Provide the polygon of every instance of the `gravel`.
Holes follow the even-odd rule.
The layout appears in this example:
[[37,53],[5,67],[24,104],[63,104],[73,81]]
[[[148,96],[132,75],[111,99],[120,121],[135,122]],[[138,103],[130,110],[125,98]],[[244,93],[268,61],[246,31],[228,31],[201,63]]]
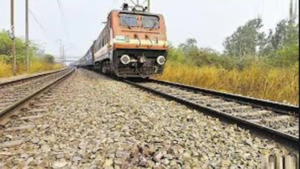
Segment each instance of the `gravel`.
[[[41,125],[28,131],[8,132],[0,131],[0,138],[5,137],[9,140],[23,140],[21,145],[13,147],[0,148],[0,164],[8,168],[29,166],[33,168],[43,168],[47,167],[58,168],[187,168],[238,168],[260,168],[260,154],[277,153],[287,154],[292,153],[286,148],[267,140],[254,137],[248,132],[234,125],[224,124],[217,119],[200,113],[175,102],[166,100],[145,92],[123,83],[114,81],[92,72],[85,70],[76,70],[78,71],[52,92],[57,100],[42,114],[43,116],[32,121],[28,121],[27,125],[32,124]],[[15,122],[21,124],[14,119],[7,127],[13,126]]]
[[[179,87],[170,86],[157,83],[153,82],[147,82],[145,83],[139,83],[142,85],[174,96],[191,101],[200,105],[202,105],[231,115],[249,120],[255,120],[251,122],[254,122],[275,129],[275,130],[288,128],[292,127],[296,127],[299,123],[298,117],[292,116],[286,116],[289,118],[281,118],[282,114],[277,113],[270,111],[266,113],[258,113],[262,111],[267,111],[261,109],[255,108],[249,105],[241,104],[237,102],[229,101],[222,98],[213,97],[200,92],[196,93],[191,90],[186,90]],[[298,127],[296,131],[284,131],[284,133],[291,134],[297,137],[299,136],[298,131]],[[241,116],[245,113],[250,114],[246,116]],[[278,118],[280,119],[275,119]]]
[[5,87],[0,89],[0,111],[4,109],[6,107],[10,105],[15,102],[20,101],[18,100],[22,99],[35,91],[36,91],[45,85],[49,83],[49,81],[51,81],[59,77],[64,74],[70,70],[66,70],[53,74],[34,79],[20,84],[14,85],[5,86]]

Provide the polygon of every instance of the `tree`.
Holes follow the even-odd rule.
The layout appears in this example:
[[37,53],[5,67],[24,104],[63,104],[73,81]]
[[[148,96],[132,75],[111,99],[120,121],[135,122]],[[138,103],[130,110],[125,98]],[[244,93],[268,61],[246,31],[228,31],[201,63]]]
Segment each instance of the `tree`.
[[260,28],[263,26],[262,22],[263,21],[259,18],[248,21],[244,26],[237,27],[239,28],[230,36],[225,39],[223,45],[225,49],[224,54],[230,56],[237,56],[241,57],[249,55],[254,56],[261,55],[268,55],[272,54],[278,50],[285,48],[289,46],[298,45],[299,43],[299,24],[296,24],[295,20],[291,19],[285,20],[280,21],[277,25],[274,31],[270,29],[268,36],[264,32],[260,32]]
[[179,50],[180,48],[184,53],[188,54],[186,53],[192,53],[190,52],[198,50],[197,44],[197,40],[193,38],[188,38],[190,39],[187,39],[185,43],[181,43],[179,46]]
[[0,32],[0,55],[7,55],[7,56],[11,55],[11,40],[9,36],[9,33],[5,31],[1,31],[3,32]]
[[261,18],[257,18],[249,21],[243,26],[238,27],[238,29],[230,36],[226,38],[223,44],[223,45],[225,49],[224,53],[227,55],[233,56],[237,56],[256,55],[258,50],[256,49],[258,49],[265,45],[265,37],[266,35],[262,32],[260,32],[260,28],[263,26]]
[[[12,52],[12,47],[11,49],[12,43],[12,41],[10,37],[10,32],[8,31],[2,30],[0,33],[0,55],[2,55],[11,56]],[[17,59],[22,60],[24,60],[26,55],[26,44],[24,40],[20,38],[16,37],[15,42],[16,40],[16,51]],[[32,55],[36,55],[37,49],[38,51],[38,46],[35,44],[29,41],[30,51],[31,56],[29,57],[32,57]]]
[[289,46],[294,44],[298,44],[299,38],[299,25],[297,24],[295,24],[295,22],[291,20],[290,21],[286,20],[283,20],[277,24],[275,33],[271,36],[271,41],[270,39],[273,49],[275,50],[279,49],[285,46]]
[[47,54],[43,57],[44,59],[44,61],[48,63],[53,64],[55,59],[53,55],[49,54]]

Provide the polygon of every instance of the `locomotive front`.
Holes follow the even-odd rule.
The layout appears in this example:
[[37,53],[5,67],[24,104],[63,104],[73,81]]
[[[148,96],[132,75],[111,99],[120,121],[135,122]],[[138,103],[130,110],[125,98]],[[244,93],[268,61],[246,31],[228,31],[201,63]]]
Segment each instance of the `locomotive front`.
[[115,74],[120,77],[150,77],[150,76],[162,74],[167,57],[167,48],[168,48],[166,32],[165,23],[163,16],[159,15],[141,12],[120,11],[112,14],[113,40],[113,49],[114,47],[113,56],[113,65]]

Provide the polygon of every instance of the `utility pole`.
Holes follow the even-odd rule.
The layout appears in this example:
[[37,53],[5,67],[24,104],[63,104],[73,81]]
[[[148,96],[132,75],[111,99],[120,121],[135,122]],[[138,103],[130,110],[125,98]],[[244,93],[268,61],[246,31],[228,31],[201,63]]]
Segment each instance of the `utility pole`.
[[62,57],[63,65],[66,66],[65,61],[65,55],[64,46],[62,46]]
[[296,0],[295,3],[294,15],[294,19],[297,20],[298,18],[298,0]]
[[26,69],[28,73],[30,68],[29,55],[29,51],[30,53],[29,46],[29,15],[28,17],[29,6],[28,1],[30,0],[26,0],[25,9],[26,17],[25,21],[26,19]]
[[11,0],[11,33],[12,45],[12,49],[13,65],[13,75],[16,75],[16,68],[17,70],[16,66],[17,68],[16,63],[16,59],[15,44],[15,39],[14,24],[14,0]]
[[148,13],[150,13],[150,0],[148,0],[147,7],[148,9]]
[[62,40],[60,39],[56,40],[59,41],[59,50],[61,61],[62,59]]
[[293,14],[294,16],[293,11],[293,0],[290,0],[290,5],[289,14],[289,18],[291,22],[293,19]]

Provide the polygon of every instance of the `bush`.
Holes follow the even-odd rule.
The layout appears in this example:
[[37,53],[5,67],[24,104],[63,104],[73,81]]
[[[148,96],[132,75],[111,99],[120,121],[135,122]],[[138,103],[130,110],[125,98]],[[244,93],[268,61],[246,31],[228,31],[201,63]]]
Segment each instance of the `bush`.
[[240,70],[236,69],[228,70],[222,67],[210,66],[196,67],[198,66],[189,65],[176,62],[168,61],[164,73],[161,77],[157,77],[158,79],[171,81],[206,88],[249,96],[276,101],[283,102],[287,101],[294,104],[298,105],[299,99],[299,69],[299,62],[288,68],[270,68],[259,65],[252,64],[246,69]]
[[268,99],[281,102],[287,101],[298,105],[299,97],[298,93],[299,91],[299,45],[297,44],[286,46],[264,55],[244,55],[243,57],[233,56],[229,56],[222,54],[210,49],[200,48],[186,44],[181,44],[181,47],[177,48],[173,48],[169,50],[168,60],[166,65],[164,74],[160,77],[156,78],[191,85],[218,90],[250,96],[264,99]]
[[297,45],[291,45],[293,46],[288,46],[281,49],[275,52],[272,56],[268,58],[269,60],[270,65],[274,66],[275,67],[280,67],[284,68],[292,66],[299,61],[299,46]]

